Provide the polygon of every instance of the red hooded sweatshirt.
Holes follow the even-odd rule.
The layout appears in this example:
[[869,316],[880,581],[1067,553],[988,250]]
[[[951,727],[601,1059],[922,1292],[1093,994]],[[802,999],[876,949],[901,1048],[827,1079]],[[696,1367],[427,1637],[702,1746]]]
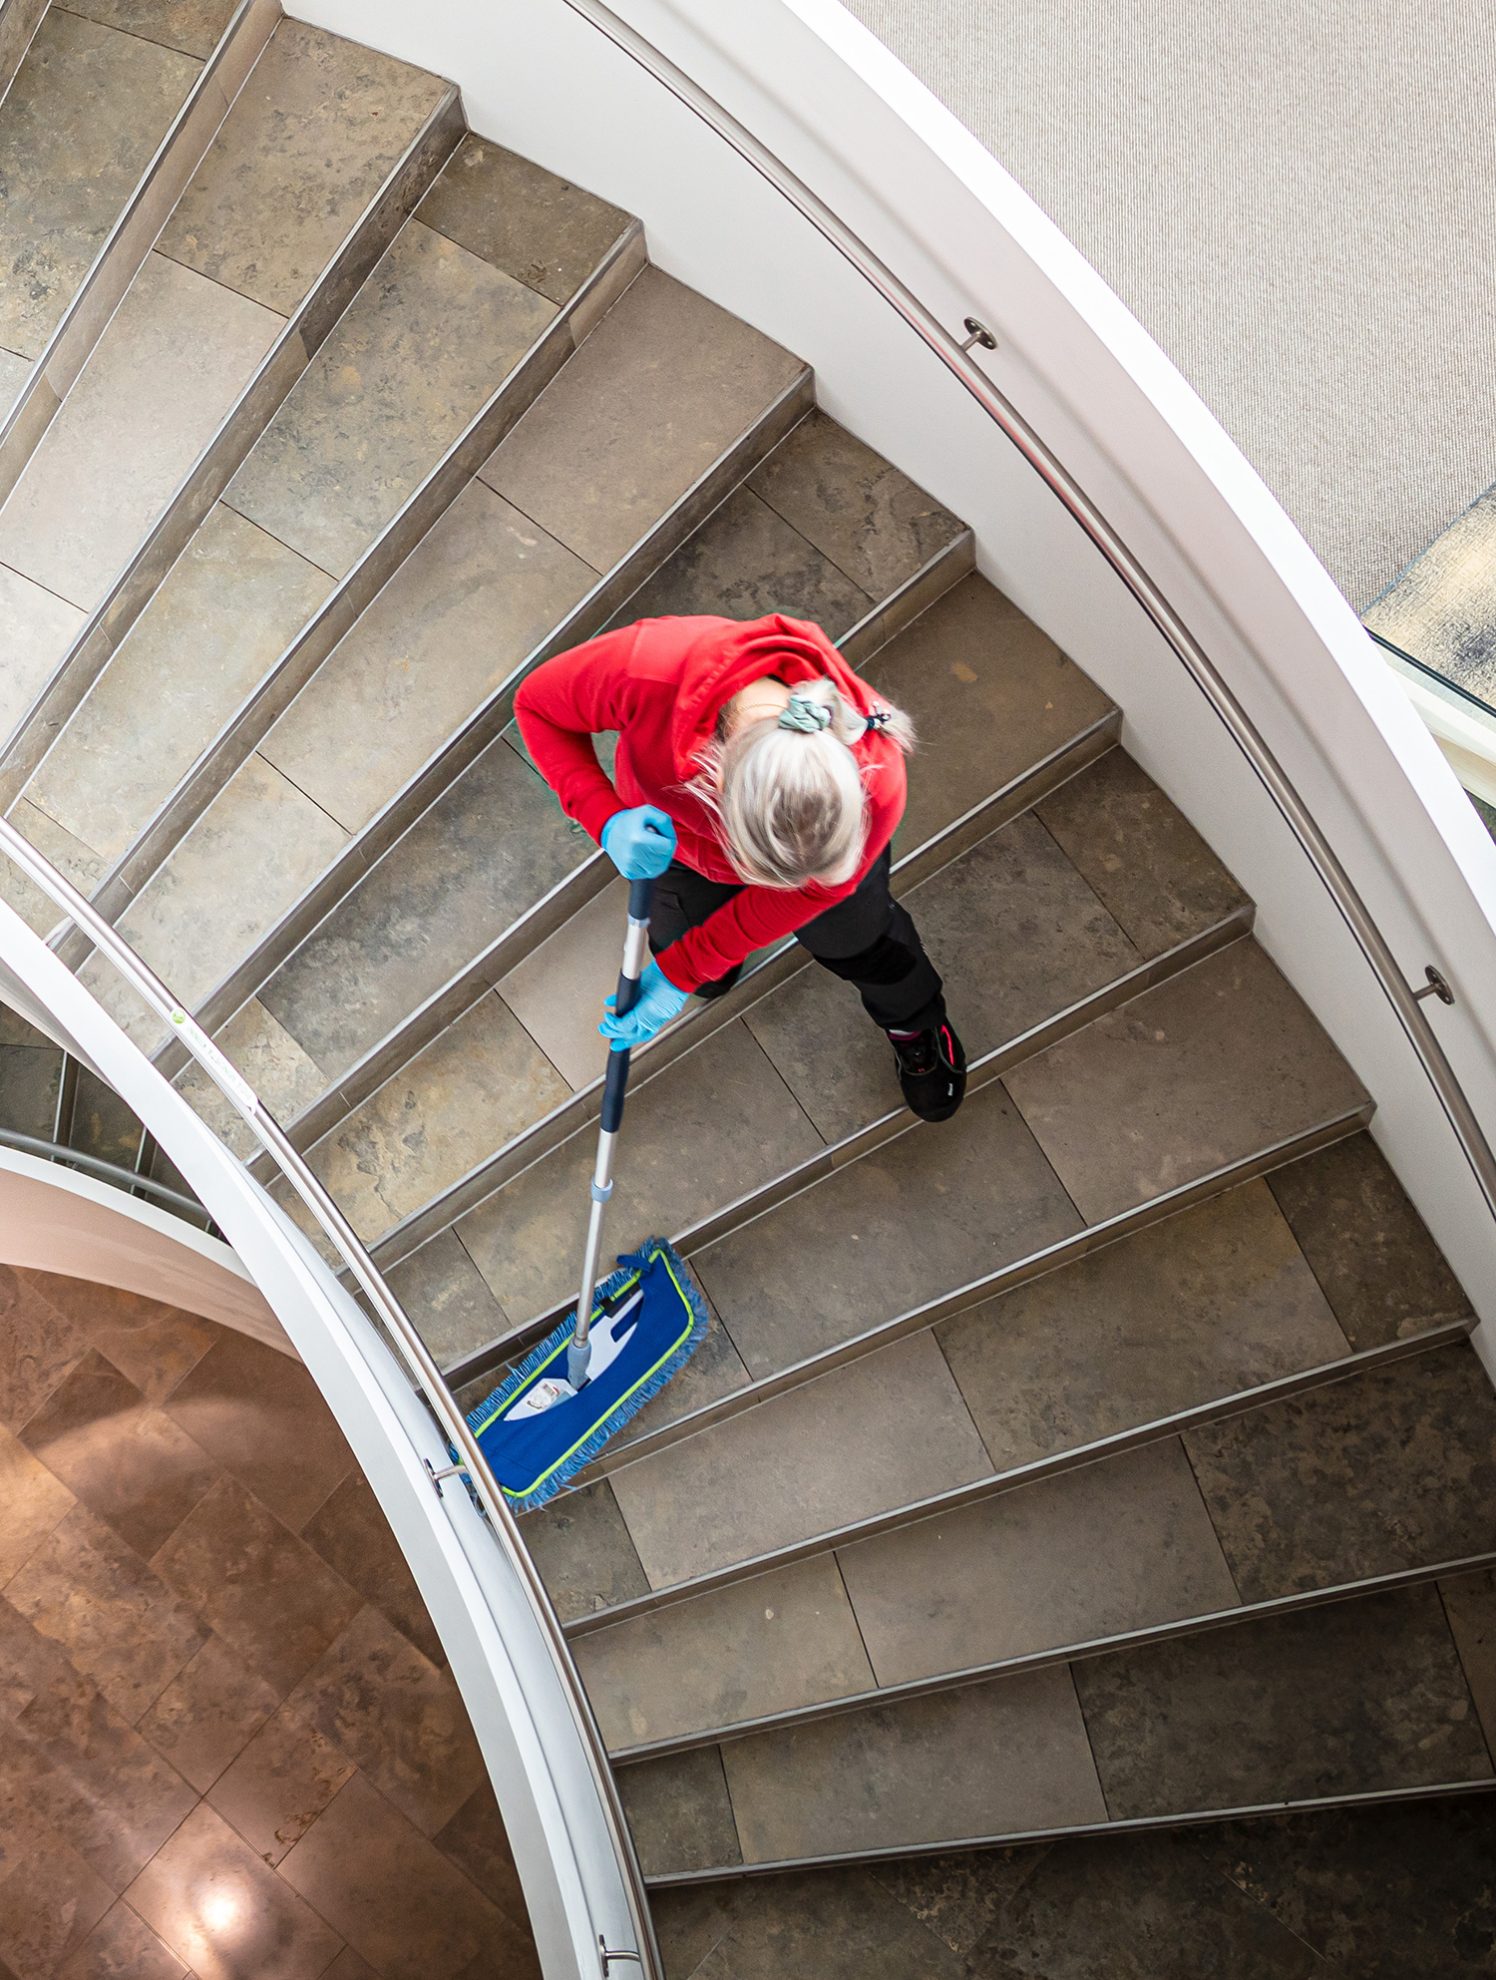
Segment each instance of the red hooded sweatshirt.
[[[887,705],[850,669],[819,626],[772,614],[749,623],[709,616],[646,619],[555,656],[529,675],[516,694],[515,709],[525,744],[565,810],[599,842],[604,825],[622,809],[652,803],[675,821],[679,861],[714,881],[738,883],[711,812],[687,789],[728,699],[754,681],[773,676],[789,685],[828,676],[853,708],[870,717]],[[756,950],[786,937],[852,892],[891,839],[905,807],[906,784],[903,754],[897,744],[879,730],[870,730],[853,746],[868,794],[867,837],[862,866],[844,885],[793,890],[749,885],[657,958],[666,977],[683,991],[720,977]],[[600,767],[591,737],[619,731],[613,783]]]

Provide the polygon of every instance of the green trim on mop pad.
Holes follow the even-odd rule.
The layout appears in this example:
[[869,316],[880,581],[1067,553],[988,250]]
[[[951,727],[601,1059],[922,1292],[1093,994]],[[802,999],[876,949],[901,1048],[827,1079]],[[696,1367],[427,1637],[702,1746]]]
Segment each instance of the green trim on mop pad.
[[[635,1253],[619,1258],[619,1268],[598,1287],[592,1318],[592,1373],[579,1391],[565,1389],[566,1355],[577,1323],[574,1311],[512,1370],[504,1381],[467,1419],[507,1500],[518,1510],[529,1510],[550,1500],[667,1383],[701,1343],[708,1329],[708,1310],[677,1251],[664,1239],[650,1239]],[[546,1407],[536,1407],[538,1384],[561,1384],[564,1393]]]

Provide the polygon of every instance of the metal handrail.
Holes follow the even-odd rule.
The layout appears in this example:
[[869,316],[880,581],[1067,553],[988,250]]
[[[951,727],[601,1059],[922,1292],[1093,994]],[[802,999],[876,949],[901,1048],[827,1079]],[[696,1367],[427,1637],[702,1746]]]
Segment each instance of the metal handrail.
[[345,1216],[242,1075],[132,947],[7,819],[0,818],[0,849],[88,935],[94,947],[170,1029],[270,1155],[317,1225],[334,1245],[467,1474],[487,1516],[488,1527],[519,1581],[536,1617],[575,1720],[623,1879],[639,1951],[612,1954],[636,1962],[645,1980],[658,1980],[661,1972],[645,1885],[602,1735],[573,1662],[555,1609],[488,1463],[426,1344],[396,1299]]
[[575,15],[602,34],[736,151],[779,195],[786,199],[906,323],[1021,454],[1080,527],[1180,662],[1286,821],[1367,962],[1425,1072],[1492,1215],[1496,1220],[1496,1155],[1424,1010],[1354,882],[1273,750],[1216,666],[1127,544],[1024,416],[975,363],[975,350],[995,348],[990,334],[975,315],[964,319],[959,336],[934,315],[866,242],[840,219],[797,175],[729,111],[601,0],[562,0]]
[[211,1216],[202,1203],[177,1191],[149,1176],[59,1142],[0,1127],[0,1146],[60,1163],[125,1190],[144,1194],[180,1215],[204,1219],[211,1223]]

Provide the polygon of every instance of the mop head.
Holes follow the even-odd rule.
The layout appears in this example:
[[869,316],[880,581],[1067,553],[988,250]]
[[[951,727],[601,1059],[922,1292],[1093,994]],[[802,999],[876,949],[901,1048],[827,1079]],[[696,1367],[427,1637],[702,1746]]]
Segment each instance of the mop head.
[[588,1378],[579,1391],[566,1381],[567,1352],[577,1320],[574,1312],[511,1371],[500,1387],[467,1417],[505,1499],[519,1512],[536,1508],[550,1499],[671,1379],[705,1337],[709,1321],[705,1303],[677,1252],[664,1239],[650,1239],[636,1252],[620,1258],[618,1270],[598,1286],[594,1305]]

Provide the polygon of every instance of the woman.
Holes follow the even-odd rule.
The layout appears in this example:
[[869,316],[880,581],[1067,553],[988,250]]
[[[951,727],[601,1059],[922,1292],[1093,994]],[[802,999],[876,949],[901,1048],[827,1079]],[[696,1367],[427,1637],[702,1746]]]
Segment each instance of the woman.
[[[891,897],[889,844],[904,810],[911,725],[850,669],[820,627],[772,614],[750,623],[708,616],[644,620],[558,655],[530,674],[515,697],[519,726],[530,753],[566,811],[597,839],[624,877],[658,877],[650,935],[652,953],[634,1009],[621,1018],[608,1011],[600,1028],[617,1046],[642,1044],[679,1013],[689,996],[719,997],[734,984],[748,955],[791,934],[826,968],[857,987],[869,1016],[889,1037],[905,1101],[925,1121],[947,1120],[962,1102],[966,1076],[964,1053],[946,1015],[941,983],[906,910]],[[592,737],[615,729],[619,736],[612,782],[599,765]]]

